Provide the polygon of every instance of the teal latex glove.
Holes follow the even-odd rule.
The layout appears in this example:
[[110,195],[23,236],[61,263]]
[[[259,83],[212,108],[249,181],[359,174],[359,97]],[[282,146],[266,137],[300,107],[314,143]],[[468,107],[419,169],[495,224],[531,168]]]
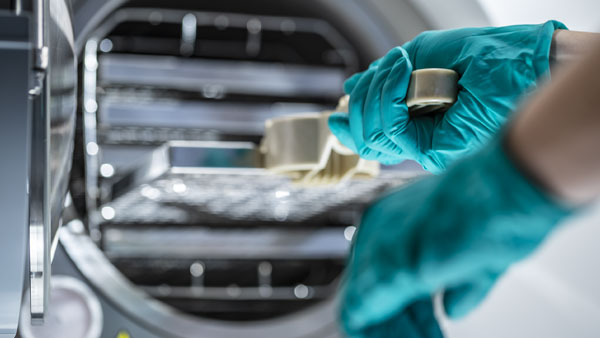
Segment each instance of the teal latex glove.
[[[342,143],[366,159],[377,160],[385,164],[397,163],[407,159],[415,160],[430,172],[439,173],[455,160],[478,149],[490,139],[504,123],[522,95],[536,86],[536,81],[549,71],[549,54],[553,32],[557,29],[567,29],[564,25],[555,21],[549,21],[544,24],[480,28],[470,28],[424,32],[401,47],[394,48],[384,57],[376,61],[364,72],[356,74],[347,80],[344,86],[345,92],[350,95],[349,114],[333,114],[329,121],[330,128]],[[424,68],[445,68],[455,70],[460,75],[457,101],[445,114],[410,118],[405,101],[411,70]]]
[[441,337],[441,332],[433,314],[431,295],[444,289],[444,304],[447,314],[452,318],[459,318],[479,304],[498,277],[513,263],[526,257],[540,244],[557,223],[571,212],[567,209],[558,205],[522,176],[505,154],[500,141],[495,140],[476,154],[458,163],[442,175],[427,177],[411,185],[392,192],[375,202],[365,213],[356,235],[342,286],[341,320],[348,337]]

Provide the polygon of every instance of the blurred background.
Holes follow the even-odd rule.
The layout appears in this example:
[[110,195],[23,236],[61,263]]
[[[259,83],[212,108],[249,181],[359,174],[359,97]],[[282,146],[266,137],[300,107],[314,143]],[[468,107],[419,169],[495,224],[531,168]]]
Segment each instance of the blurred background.
[[[471,0],[224,0],[70,0],[78,81],[77,110],[73,162],[58,243],[52,265],[53,291],[46,327],[31,327],[26,310],[22,311],[20,333],[21,337],[135,337],[222,338],[253,337],[312,338],[341,337],[336,324],[336,291],[352,237],[364,207],[380,193],[423,174],[417,165],[409,163],[383,169],[379,179],[356,181],[337,187],[304,189],[252,167],[249,148],[261,141],[265,119],[295,113],[333,109],[342,93],[342,81],[391,49],[426,30],[476,26],[540,23],[550,19],[561,20],[572,30],[599,31],[599,1]],[[600,282],[598,213],[593,210],[554,235],[534,257],[510,270],[479,309],[459,323],[442,319],[448,337],[600,337]],[[212,151],[194,149],[194,142],[212,147]]]

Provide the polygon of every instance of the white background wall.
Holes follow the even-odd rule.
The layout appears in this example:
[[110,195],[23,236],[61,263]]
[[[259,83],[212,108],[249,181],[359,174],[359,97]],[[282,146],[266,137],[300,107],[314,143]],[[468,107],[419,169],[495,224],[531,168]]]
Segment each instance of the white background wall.
[[431,26],[437,29],[455,28],[468,26],[503,25],[544,22],[550,19],[554,19],[564,22],[571,30],[594,31],[600,31],[600,0],[594,0],[473,0],[407,0],[418,9],[429,22]]
[[477,0],[493,25],[505,25],[525,23],[532,23],[543,22],[549,19],[554,19],[564,22],[571,30],[594,31],[600,31],[600,0],[528,0]]
[[481,306],[465,318],[456,322],[444,321],[446,335],[450,338],[540,338],[587,338],[600,337],[600,244],[600,206],[596,207],[577,218],[563,224],[541,247],[532,257],[514,266],[498,282]]

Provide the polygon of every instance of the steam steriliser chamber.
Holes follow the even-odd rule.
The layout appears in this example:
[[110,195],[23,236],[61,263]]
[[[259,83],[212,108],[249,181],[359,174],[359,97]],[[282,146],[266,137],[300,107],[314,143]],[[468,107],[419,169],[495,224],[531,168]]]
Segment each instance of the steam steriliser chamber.
[[333,109],[342,93],[343,80],[404,39],[428,27],[413,8],[402,2],[410,21],[403,35],[393,32],[378,8],[365,1],[229,1],[209,2],[187,1],[74,1],[73,5],[79,88],[77,123],[69,202],[62,220],[61,240],[53,266],[53,274],[70,275],[87,283],[102,307],[102,337],[128,336],[155,337],[337,337],[336,292],[352,236],[363,208],[381,192],[410,180],[419,171],[409,164],[401,168],[384,168],[379,178],[346,182],[340,185],[307,188],[295,185],[289,178],[268,172],[256,164],[250,150],[261,141],[265,120],[289,114]]

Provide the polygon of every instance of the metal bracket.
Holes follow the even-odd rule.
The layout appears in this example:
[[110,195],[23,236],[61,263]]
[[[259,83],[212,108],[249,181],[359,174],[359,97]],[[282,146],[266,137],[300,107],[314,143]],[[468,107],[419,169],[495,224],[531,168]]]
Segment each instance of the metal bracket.
[[33,65],[34,69],[31,86],[29,93],[32,96],[37,96],[41,94],[44,79],[46,76],[49,60],[49,53],[47,43],[47,19],[48,11],[47,2],[43,0],[32,0],[32,8],[34,20],[34,28],[33,43],[34,47],[33,52]]
[[41,89],[40,94],[32,98],[31,140],[30,149],[30,174],[29,183],[30,193],[29,226],[30,238],[29,242],[30,274],[31,319],[33,325],[42,324],[47,306],[50,272],[50,214],[49,205],[50,173],[48,167],[49,141],[48,89],[47,85],[47,78],[43,77],[41,81]]
[[49,53],[47,43],[47,35],[48,1],[40,0],[32,0],[31,4],[33,21],[32,43],[33,47],[33,61],[29,94],[32,105],[30,156],[30,174],[29,183],[30,195],[29,218],[29,246],[30,308],[32,325],[39,325],[43,323],[49,297],[50,269],[50,184],[51,180],[49,166],[50,138],[50,129],[48,75]]
[[38,96],[42,93],[43,83],[46,76],[46,73],[49,60],[48,51],[48,46],[41,46],[43,47],[33,49],[34,69],[31,87],[29,91],[29,95],[33,97]]

